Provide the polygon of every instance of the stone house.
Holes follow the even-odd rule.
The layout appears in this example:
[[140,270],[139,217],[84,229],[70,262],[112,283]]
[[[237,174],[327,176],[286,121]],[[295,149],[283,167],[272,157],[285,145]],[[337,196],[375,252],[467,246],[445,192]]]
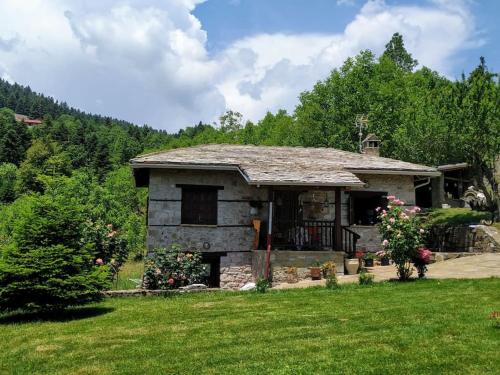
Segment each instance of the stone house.
[[326,148],[280,147],[237,145],[207,145],[177,149],[145,155],[130,160],[137,187],[149,187],[148,210],[148,247],[149,251],[176,243],[192,251],[200,251],[209,269],[207,280],[212,287],[237,288],[267,272],[276,281],[283,280],[287,267],[297,267],[300,278],[306,276],[312,263],[332,260],[336,262],[338,272],[343,273],[344,256],[359,249],[374,251],[380,250],[380,240],[377,229],[375,208],[386,204],[386,195],[395,195],[412,207],[415,203],[415,181],[427,177],[436,177],[441,174],[435,168],[379,157],[376,141],[370,140],[370,153],[355,153]]

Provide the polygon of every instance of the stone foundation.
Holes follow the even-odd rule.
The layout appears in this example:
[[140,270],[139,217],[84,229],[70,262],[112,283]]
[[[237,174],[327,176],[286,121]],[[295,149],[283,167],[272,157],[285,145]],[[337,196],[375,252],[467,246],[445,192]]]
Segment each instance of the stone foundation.
[[223,289],[238,289],[247,283],[254,281],[252,270],[252,256],[251,252],[234,252],[232,253],[228,253],[227,256],[221,257],[220,272],[220,287]]

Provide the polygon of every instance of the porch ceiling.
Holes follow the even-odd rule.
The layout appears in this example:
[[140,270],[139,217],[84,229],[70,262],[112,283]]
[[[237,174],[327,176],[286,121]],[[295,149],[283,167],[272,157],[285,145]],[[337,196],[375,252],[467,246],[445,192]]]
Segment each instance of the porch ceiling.
[[435,168],[369,155],[349,152],[327,148],[280,147],[239,145],[207,145],[176,149],[142,156],[131,160],[132,168],[169,168],[192,169],[231,170],[239,171],[250,185],[286,185],[329,186],[360,186],[364,184],[354,173],[383,173],[422,175],[440,174]]

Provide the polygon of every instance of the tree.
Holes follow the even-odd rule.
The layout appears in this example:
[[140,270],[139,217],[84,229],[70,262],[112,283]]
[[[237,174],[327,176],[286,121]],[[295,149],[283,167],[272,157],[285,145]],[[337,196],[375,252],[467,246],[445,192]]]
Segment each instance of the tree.
[[418,65],[418,61],[412,58],[411,54],[407,52],[404,46],[403,36],[398,33],[394,33],[390,41],[386,44],[385,49],[383,56],[390,58],[391,60],[395,62],[397,66],[406,71],[410,72]]
[[27,127],[24,123],[18,123],[15,119],[14,114],[15,113],[8,109],[0,109],[0,162],[7,162],[19,165],[24,158],[27,149],[30,143],[30,136],[28,132]]
[[59,309],[74,305],[79,305],[101,299],[101,290],[109,287],[110,280],[109,269],[97,265],[87,244],[82,242],[84,223],[81,207],[70,200],[41,196],[25,197],[21,204],[15,206],[20,209],[12,217],[10,240],[0,248],[2,255],[0,259],[0,309],[5,311],[19,309],[32,310]]
[[486,66],[484,58],[481,57],[479,66],[471,72],[468,78],[462,75],[462,80],[456,83],[454,93],[455,106],[451,112],[457,114],[453,123],[453,133],[449,142],[453,142],[463,160],[469,163],[474,174],[474,182],[485,194],[488,205],[498,216],[500,211],[500,201],[499,184],[496,173],[500,152],[500,83],[497,74],[491,73]]
[[16,185],[16,191],[20,193],[25,193],[30,191],[35,192],[43,192],[43,186],[42,177],[45,175],[52,176],[69,175],[71,171],[71,164],[68,156],[56,142],[47,141],[46,139],[39,139],[34,141],[31,147],[27,150],[26,159],[22,162],[18,171],[18,175]]
[[223,133],[235,132],[242,129],[242,114],[231,110],[227,110],[224,114],[220,116],[220,128]]
[[13,164],[8,163],[0,164],[0,203],[9,203],[13,201],[16,197],[15,191],[15,187],[17,167]]

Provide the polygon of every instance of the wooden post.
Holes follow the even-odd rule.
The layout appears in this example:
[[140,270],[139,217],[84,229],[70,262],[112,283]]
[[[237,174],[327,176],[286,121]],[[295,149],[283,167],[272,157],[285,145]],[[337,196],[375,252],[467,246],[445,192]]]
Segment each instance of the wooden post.
[[335,246],[334,250],[337,251],[342,251],[342,231],[341,218],[342,214],[341,209],[341,188],[336,186],[335,191]]

